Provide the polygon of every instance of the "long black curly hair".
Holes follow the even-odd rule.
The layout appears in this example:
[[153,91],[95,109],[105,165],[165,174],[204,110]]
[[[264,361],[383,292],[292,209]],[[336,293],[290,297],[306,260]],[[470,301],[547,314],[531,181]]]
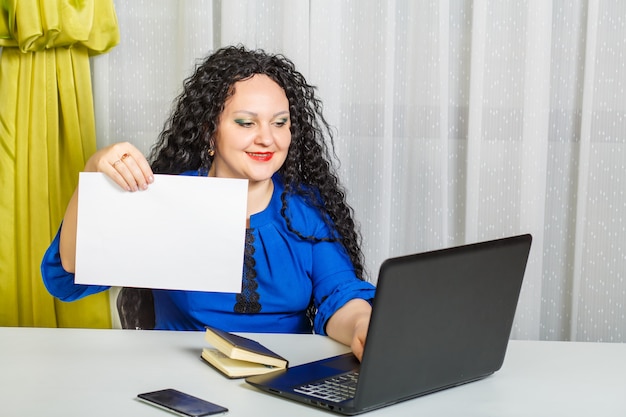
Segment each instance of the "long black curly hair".
[[[192,75],[184,81],[182,93],[175,99],[173,111],[151,152],[149,159],[154,173],[176,174],[190,170],[197,170],[208,173],[212,162],[209,150],[227,99],[233,94],[235,82],[248,79],[256,74],[265,74],[283,88],[288,99],[291,125],[291,142],[286,160],[279,170],[285,184],[285,190],[281,196],[282,204],[281,214],[291,231],[303,239],[340,241],[351,259],[357,277],[364,280],[364,266],[360,235],[357,230],[353,216],[353,209],[346,203],[345,190],[340,184],[333,161],[336,161],[332,130],[322,114],[322,103],[315,95],[315,87],[308,84],[303,75],[297,71],[292,61],[280,54],[269,54],[262,50],[249,50],[242,46],[229,46],[216,51],[199,64]],[[287,194],[300,195],[310,204],[318,209],[334,235],[326,239],[303,235],[292,227],[288,214]]]

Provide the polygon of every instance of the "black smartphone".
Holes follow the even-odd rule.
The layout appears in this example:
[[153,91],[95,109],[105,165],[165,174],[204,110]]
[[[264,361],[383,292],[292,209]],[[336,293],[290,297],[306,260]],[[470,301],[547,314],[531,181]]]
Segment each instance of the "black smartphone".
[[189,417],[197,417],[213,415],[228,412],[227,408],[190,395],[174,389],[170,388],[136,395],[138,399],[150,404],[182,416]]

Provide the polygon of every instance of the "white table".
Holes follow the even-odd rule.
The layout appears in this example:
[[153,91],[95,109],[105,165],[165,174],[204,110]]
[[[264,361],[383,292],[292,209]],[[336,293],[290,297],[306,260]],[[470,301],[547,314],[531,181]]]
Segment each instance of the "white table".
[[[332,415],[327,412],[264,394],[240,380],[228,380],[198,359],[202,348],[207,345],[201,332],[17,328],[0,328],[0,416],[126,416],[167,417],[168,413],[139,402],[135,398],[137,393],[171,387],[228,407],[230,416],[309,416]],[[511,341],[503,368],[495,374],[483,380],[415,399],[368,413],[367,416],[482,416],[568,416],[626,416],[626,344],[609,344],[557,342]],[[292,365],[344,352],[348,349],[325,337],[311,335],[247,334],[289,359]]]

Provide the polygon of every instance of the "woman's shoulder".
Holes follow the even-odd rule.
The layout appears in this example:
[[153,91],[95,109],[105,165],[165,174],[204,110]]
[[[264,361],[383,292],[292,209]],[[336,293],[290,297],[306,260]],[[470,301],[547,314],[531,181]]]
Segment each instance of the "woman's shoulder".
[[181,173],[178,175],[189,176],[207,176],[207,172],[204,170],[189,170]]
[[297,208],[308,215],[318,215],[321,219],[321,214],[320,210],[317,206],[321,204],[321,198],[318,191],[310,186],[304,185],[299,186],[297,190],[293,189],[285,194],[285,187],[284,180],[280,175],[276,174],[273,178],[274,186],[273,198],[280,200],[282,206],[282,195],[284,194],[289,208]]
[[285,186],[281,176],[276,175],[273,177],[274,185],[274,194],[272,198],[275,212],[281,213],[283,209],[283,193],[286,203],[284,213],[289,219],[293,228],[304,235],[314,235],[320,237],[321,232],[323,236],[328,233],[327,227],[323,217],[322,210],[318,207],[321,203],[319,193],[314,189],[303,185],[300,190],[296,192],[287,192],[285,195]]

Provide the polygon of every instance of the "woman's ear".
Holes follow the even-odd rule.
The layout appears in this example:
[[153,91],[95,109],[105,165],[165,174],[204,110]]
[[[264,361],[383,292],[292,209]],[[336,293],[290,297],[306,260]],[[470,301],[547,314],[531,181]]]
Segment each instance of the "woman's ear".
[[[209,157],[213,157],[215,154],[215,140],[213,136],[210,136],[208,142],[208,153]],[[203,135],[206,136],[210,135],[208,123],[204,123],[203,126],[203,131],[204,129]]]
[[209,142],[209,146],[208,153],[210,157],[213,157],[215,154],[215,142],[214,138],[210,138]]

